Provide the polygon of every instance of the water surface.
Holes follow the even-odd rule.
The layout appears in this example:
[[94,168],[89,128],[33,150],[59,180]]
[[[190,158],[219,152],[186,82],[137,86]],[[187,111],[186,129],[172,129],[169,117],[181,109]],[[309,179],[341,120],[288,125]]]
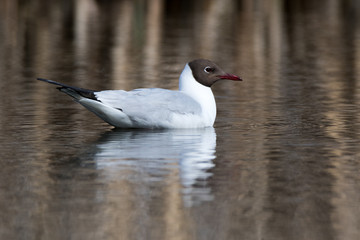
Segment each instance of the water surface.
[[[358,1],[236,1],[229,0],[195,1],[37,1],[29,3],[4,0],[0,2],[0,142],[0,239],[337,239],[360,239],[360,78],[360,6]],[[213,87],[218,107],[218,115],[214,128],[195,130],[115,130],[50,85],[36,81],[35,77],[43,77],[90,89],[130,89],[141,87],[177,88],[177,79],[186,62],[199,57],[212,59],[229,72],[240,75],[245,81],[216,83]]]

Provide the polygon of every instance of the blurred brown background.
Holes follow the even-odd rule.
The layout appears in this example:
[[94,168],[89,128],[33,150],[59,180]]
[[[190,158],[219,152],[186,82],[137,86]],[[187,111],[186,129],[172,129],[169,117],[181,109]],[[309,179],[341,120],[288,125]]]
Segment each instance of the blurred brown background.
[[[0,0],[0,239],[288,239],[360,239],[360,109],[360,1],[356,0],[267,0],[154,0],[116,1],[74,0],[48,1]],[[36,81],[36,77],[43,77],[90,89],[131,89],[141,87],[158,87],[176,89],[179,75],[186,62],[196,58],[208,58],[218,63],[225,70],[241,76],[245,80],[238,84],[226,82],[213,86],[218,105],[218,115],[214,130],[194,133],[163,131],[129,131],[117,132],[49,85]]]

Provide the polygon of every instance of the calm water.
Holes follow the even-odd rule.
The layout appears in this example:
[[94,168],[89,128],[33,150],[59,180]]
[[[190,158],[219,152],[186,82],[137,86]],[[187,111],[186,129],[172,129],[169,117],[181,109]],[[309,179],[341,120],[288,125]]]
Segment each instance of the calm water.
[[[360,239],[360,2],[355,0],[307,1],[241,1],[223,0],[201,1],[96,1],[88,0],[66,1],[24,1],[2,0],[0,4],[0,211],[0,239],[287,239]],[[212,87],[217,99],[218,115],[214,128],[195,130],[115,130],[50,85],[36,81],[35,77],[44,77],[91,89],[131,89],[139,87],[158,87],[176,89],[178,77],[186,61],[199,57],[212,59],[229,72],[242,76],[244,82],[222,82]]]

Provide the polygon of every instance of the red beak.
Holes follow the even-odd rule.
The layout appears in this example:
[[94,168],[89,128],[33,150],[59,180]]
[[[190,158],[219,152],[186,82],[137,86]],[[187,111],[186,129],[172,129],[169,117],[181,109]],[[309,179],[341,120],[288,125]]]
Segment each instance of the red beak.
[[226,79],[236,81],[241,81],[243,80],[239,77],[235,75],[231,74],[226,74],[224,75],[219,75],[218,77],[221,79]]

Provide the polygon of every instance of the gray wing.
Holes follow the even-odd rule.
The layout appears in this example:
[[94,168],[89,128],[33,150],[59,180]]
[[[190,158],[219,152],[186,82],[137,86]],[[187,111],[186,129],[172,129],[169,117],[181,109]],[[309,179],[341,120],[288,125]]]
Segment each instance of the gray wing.
[[173,114],[194,115],[201,115],[201,106],[191,97],[179,91],[175,91],[156,88],[152,88],[150,89],[136,89],[131,91],[115,90],[111,90],[96,92],[94,93],[97,99],[107,105],[121,110],[131,118],[131,119],[136,121],[149,120],[153,119],[158,121],[162,119],[166,120],[170,119]]

